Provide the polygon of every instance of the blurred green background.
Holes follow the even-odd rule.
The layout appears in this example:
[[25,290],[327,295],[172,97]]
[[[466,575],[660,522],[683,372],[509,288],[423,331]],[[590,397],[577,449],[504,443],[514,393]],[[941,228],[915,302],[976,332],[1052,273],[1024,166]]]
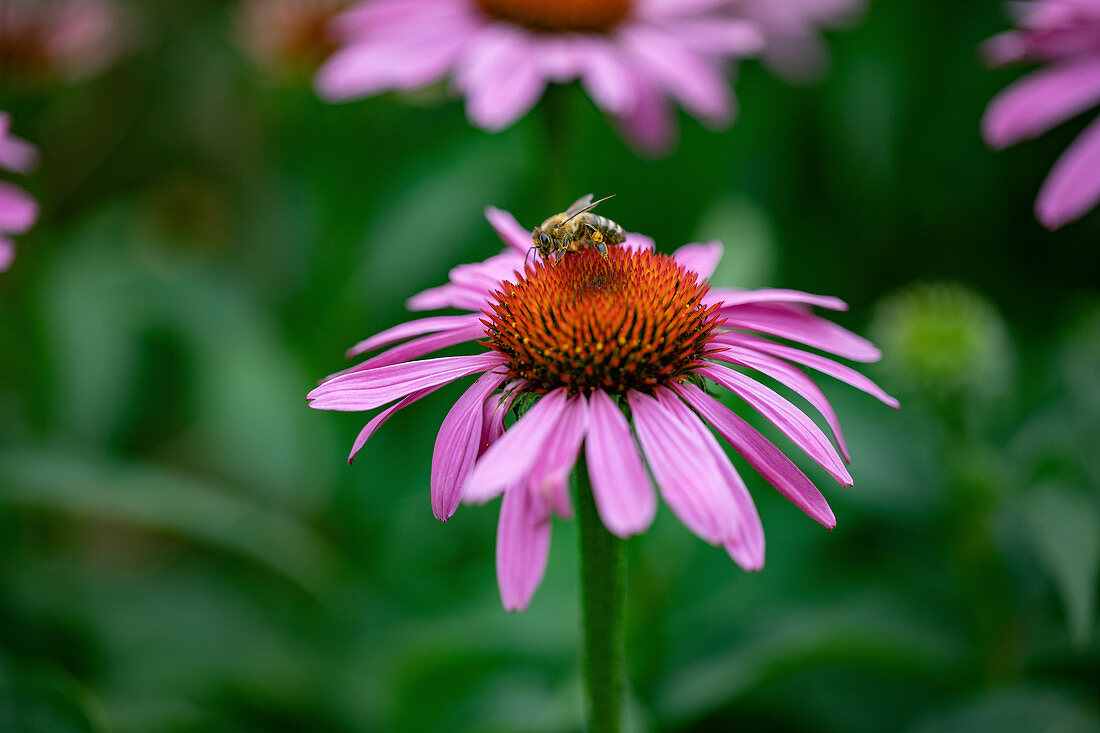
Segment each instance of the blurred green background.
[[[432,517],[427,494],[434,433],[460,385],[416,404],[385,426],[350,468],[344,458],[365,416],[309,411],[303,397],[317,378],[341,368],[345,347],[404,318],[404,298],[444,281],[449,268],[499,251],[481,209],[494,203],[531,225],[587,191],[618,194],[601,212],[654,237],[665,252],[694,239],[722,238],[728,250],[715,282],[732,287],[784,286],[843,297],[853,308],[837,320],[878,340],[887,357],[868,371],[904,403],[900,413],[822,377],[849,436],[856,487],[844,490],[813,472],[839,518],[832,533],[803,516],[738,460],[763,515],[769,543],[766,570],[748,576],[662,511],[650,533],[628,541],[631,715],[636,731],[943,731],[1100,731],[1100,644],[1095,615],[1100,526],[1100,212],[1051,235],[1034,222],[1031,204],[1050,165],[1085,122],[1079,120],[1000,154],[986,149],[977,130],[984,104],[1020,72],[983,70],[974,47],[1008,24],[1002,2],[878,0],[857,27],[829,35],[833,66],[818,85],[795,87],[747,62],[736,79],[743,112],[730,130],[714,135],[686,116],[678,152],[657,162],[635,158],[578,88],[561,89],[569,152],[549,162],[542,109],[494,136],[467,127],[461,108],[439,89],[330,107],[315,99],[304,75],[262,64],[243,50],[238,4],[212,0],[134,1],[130,49],[104,73],[78,81],[7,77],[0,103],[44,156],[37,172],[19,180],[42,202],[43,214],[0,283],[0,729],[16,731],[573,731],[581,726],[574,525],[557,521],[547,579],[524,615],[500,609],[493,566],[497,506],[462,508],[445,526]],[[561,175],[569,194],[558,202],[548,190]]]

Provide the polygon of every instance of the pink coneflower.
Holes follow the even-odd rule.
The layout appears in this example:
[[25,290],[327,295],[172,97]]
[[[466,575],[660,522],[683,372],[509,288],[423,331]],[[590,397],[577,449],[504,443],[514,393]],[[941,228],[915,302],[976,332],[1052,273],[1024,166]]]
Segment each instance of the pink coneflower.
[[256,63],[270,71],[282,74],[312,74],[337,47],[326,28],[334,16],[350,4],[350,0],[244,0],[238,10],[237,23],[241,43],[246,51]]
[[320,70],[316,84],[323,97],[335,101],[397,90],[412,90],[450,77],[453,88],[466,99],[467,116],[474,125],[493,132],[509,126],[534,106],[549,82],[564,83],[578,78],[595,103],[619,122],[625,134],[638,145],[651,150],[667,145],[675,134],[670,99],[707,124],[718,128],[731,122],[736,107],[726,74],[729,62],[761,51],[765,41],[757,25],[728,13],[729,0],[366,0],[339,18],[333,27],[342,47]]
[[[881,354],[870,342],[810,312],[812,306],[843,310],[839,299],[777,289],[750,291],[710,288],[706,282],[722,254],[719,242],[686,245],[670,256],[654,252],[651,239],[633,233],[605,259],[592,250],[524,268],[530,237],[508,213],[489,208],[488,218],[511,249],[482,263],[454,268],[449,283],[411,298],[411,310],[452,307],[473,313],[419,319],[391,328],[354,346],[349,357],[384,347],[391,348],[323,382],[308,395],[312,408],[357,411],[389,406],[371,420],[356,439],[350,456],[394,413],[456,379],[480,374],[442,420],[431,468],[431,500],[434,516],[446,521],[462,501],[483,502],[503,494],[497,545],[498,579],[505,608],[524,609],[541,580],[549,552],[551,515],[572,516],[567,481],[582,450],[598,513],[607,529],[621,538],[646,531],[658,507],[654,481],[671,510],[699,537],[723,548],[747,571],[764,564],[764,533],[753,502],[735,468],[707,426],[712,426],[746,461],[809,516],[830,528],[836,521],[822,494],[781,450],[706,391],[710,382],[728,389],[767,419],[842,485],[850,485],[846,449],[834,411],[813,381],[792,362],[826,373],[896,406],[896,402],[860,373],[825,356],[777,341],[776,337],[858,361],[875,361]],[[802,396],[823,416],[837,445],[797,406],[757,379],[753,372],[775,380]],[[473,355],[413,360],[439,349],[468,341],[478,341],[485,349]],[[520,400],[538,399],[506,430],[505,415]]]
[[[1056,125],[1100,103],[1100,0],[1036,0],[1012,4],[1019,29],[1000,34],[986,42],[985,50],[990,61],[995,64],[1025,61],[1044,63],[1046,67],[1019,80],[1000,93],[988,106],[982,122],[983,133],[988,145],[998,149],[1040,135]],[[1082,216],[1100,200],[1100,118],[1091,123],[1058,160],[1041,188],[1035,208],[1037,218],[1052,231]]]
[[60,76],[71,80],[94,74],[113,62],[127,43],[130,16],[111,0],[0,0],[0,76],[33,79]]
[[[0,181],[0,272],[7,271],[14,257],[15,247],[9,236],[22,234],[29,230],[37,218],[38,208],[33,198],[21,189],[9,183]],[[37,159],[37,150],[28,143],[10,134],[10,115],[0,111],[0,170],[25,173],[33,166]]]

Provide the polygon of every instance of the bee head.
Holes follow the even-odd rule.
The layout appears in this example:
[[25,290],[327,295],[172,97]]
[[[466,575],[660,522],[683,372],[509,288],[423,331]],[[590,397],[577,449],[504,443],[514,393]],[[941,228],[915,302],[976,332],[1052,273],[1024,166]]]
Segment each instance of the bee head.
[[553,238],[547,233],[537,228],[532,233],[532,241],[541,256],[545,259],[549,257],[552,251],[553,245]]

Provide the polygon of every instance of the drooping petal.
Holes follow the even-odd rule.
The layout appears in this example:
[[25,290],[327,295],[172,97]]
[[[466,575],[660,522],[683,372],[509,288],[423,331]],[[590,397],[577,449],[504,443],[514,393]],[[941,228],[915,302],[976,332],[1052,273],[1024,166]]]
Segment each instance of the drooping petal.
[[24,234],[29,230],[37,218],[38,214],[38,205],[32,197],[21,189],[8,183],[0,182],[0,234]]
[[811,305],[838,311],[845,311],[849,308],[844,301],[836,297],[815,295],[794,290],[780,289],[741,290],[730,288],[713,288],[708,295],[707,299],[708,303],[721,301],[724,307],[729,307],[752,304],[782,303]]
[[696,386],[688,383],[679,383],[672,388],[690,405],[771,485],[809,516],[830,529],[835,527],[836,521],[833,512],[820,492],[803,472],[779,449],[734,412]]
[[745,305],[719,309],[719,313],[726,318],[725,327],[743,329],[785,338],[857,361],[872,362],[881,358],[881,352],[869,341],[830,321],[796,308],[776,305]]
[[357,343],[346,352],[346,357],[350,359],[361,354],[416,336],[441,331],[449,331],[480,322],[480,315],[463,315],[461,316],[441,316],[419,319],[403,323],[385,330]]
[[539,70],[532,53],[536,40],[528,34],[505,24],[492,24],[481,31],[460,63],[455,75],[455,84],[465,95],[467,116],[472,124],[490,132],[499,131],[525,115],[542,95],[547,80]]
[[484,295],[479,292],[474,292],[467,288],[456,286],[450,283],[427,289],[407,299],[405,304],[407,309],[414,312],[450,308],[471,311],[475,311],[484,305]]
[[852,479],[833,445],[812,420],[787,400],[766,386],[747,376],[722,365],[709,363],[696,371],[702,375],[731,390],[776,426],[840,483],[845,486],[852,486]]
[[859,372],[849,367],[822,356],[746,334],[731,332],[718,335],[716,341],[744,346],[768,353],[804,365],[835,378],[871,395],[893,408],[899,407],[898,401],[884,391],[871,380]]
[[634,84],[635,103],[632,111],[625,115],[617,117],[618,125],[624,137],[641,153],[651,156],[658,156],[668,151],[676,140],[677,130],[675,118],[671,105],[664,95],[652,82],[637,75]]
[[576,396],[567,401],[557,425],[551,434],[532,469],[529,484],[536,501],[542,503],[563,518],[571,518],[572,508],[568,487],[568,481],[588,429],[588,404],[582,396]]
[[731,492],[726,490],[724,477],[709,448],[699,435],[688,430],[675,415],[653,397],[631,390],[626,395],[633,414],[634,424],[644,455],[665,500],[673,511],[690,530],[709,543],[719,545],[736,536],[738,511]]
[[683,245],[674,252],[672,256],[680,264],[690,271],[695,272],[701,280],[709,279],[713,273],[721,259],[724,251],[723,245],[717,240],[712,240],[706,243],[696,243]]
[[0,168],[20,173],[27,173],[34,167],[38,159],[38,151],[33,145],[14,136],[8,135],[6,131],[6,126],[0,126]]
[[422,398],[438,390],[442,385],[414,392],[395,404],[379,413],[367,423],[357,436],[348,457],[348,463],[351,464],[358,453],[370,438],[388,419],[401,410]]
[[526,486],[515,486],[505,492],[499,518],[496,557],[498,583],[504,608],[509,611],[521,611],[525,609],[545,574],[550,544],[551,519],[549,514],[538,509]]
[[738,346],[728,346],[725,350],[709,353],[708,358],[724,361],[756,370],[778,381],[798,393],[819,411],[829,426],[842,456],[846,462],[850,460],[850,455],[843,437],[838,417],[828,400],[817,385],[802,371],[775,357]]
[[497,495],[507,486],[517,484],[527,479],[532,468],[556,430],[561,417],[566,408],[567,394],[565,388],[559,388],[545,395],[491,446],[477,462],[466,486],[465,492],[471,502],[485,501]]
[[713,126],[724,126],[732,120],[735,106],[726,75],[718,63],[695,52],[679,39],[653,26],[638,25],[624,29],[620,34],[624,47],[638,65],[661,84],[665,92],[676,99],[690,112]]
[[990,146],[998,149],[1041,134],[1058,124],[1100,102],[1100,54],[1056,64],[1032,73],[1011,85],[995,97],[988,107],[982,119],[983,135]]
[[589,407],[589,428],[585,445],[587,466],[596,506],[605,527],[614,534],[623,538],[644,532],[651,524],[656,514],[657,504],[656,493],[645,468],[628,421],[614,401],[602,389],[591,392]]
[[1043,185],[1036,203],[1036,216],[1049,229],[1056,229],[1078,218],[1095,206],[1100,199],[1100,118],[1087,127],[1058,160]]
[[10,267],[15,255],[15,248],[13,242],[0,236],[0,272],[4,272]]
[[585,89],[599,107],[612,116],[621,117],[632,113],[637,105],[637,91],[633,79],[633,73],[622,56],[607,43],[602,40],[590,40],[585,37],[582,41],[582,49],[584,53],[581,78]]
[[394,365],[338,376],[314,388],[307,396],[312,408],[345,411],[362,411],[382,406],[420,390],[449,383],[468,375],[487,371],[503,363],[505,358],[495,351],[471,356],[444,357]]
[[524,229],[511,213],[489,205],[485,210],[485,216],[497,234],[505,244],[522,254],[526,254],[532,245],[530,232]]
[[489,396],[507,377],[503,370],[493,370],[481,376],[455,403],[443,421],[438,434],[433,454],[431,476],[431,500],[433,513],[438,520],[445,521],[453,514],[461,500],[463,488],[478,455],[481,441],[484,405]]
[[719,470],[723,480],[724,488],[733,499],[735,510],[733,521],[736,531],[722,542],[732,558],[746,571],[760,570],[764,565],[765,539],[763,527],[754,503],[743,481],[714,437],[696,415],[672,392],[666,388],[658,388],[656,392],[658,401],[704,444]]
[[517,380],[508,384],[503,392],[486,400],[483,418],[481,441],[479,447],[479,458],[504,432],[504,420],[515,399],[526,384],[526,380]]

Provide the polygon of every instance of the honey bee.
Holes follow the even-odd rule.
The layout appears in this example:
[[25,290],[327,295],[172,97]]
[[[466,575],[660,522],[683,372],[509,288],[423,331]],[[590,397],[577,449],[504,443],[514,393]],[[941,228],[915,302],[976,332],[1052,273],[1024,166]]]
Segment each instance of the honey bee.
[[593,194],[587,194],[576,201],[565,211],[550,217],[532,231],[533,249],[537,250],[544,260],[549,260],[556,256],[560,258],[565,252],[576,252],[591,244],[602,256],[607,257],[606,245],[618,245],[625,242],[626,236],[621,226],[608,218],[591,213],[598,204],[612,197],[608,196],[593,202]]

